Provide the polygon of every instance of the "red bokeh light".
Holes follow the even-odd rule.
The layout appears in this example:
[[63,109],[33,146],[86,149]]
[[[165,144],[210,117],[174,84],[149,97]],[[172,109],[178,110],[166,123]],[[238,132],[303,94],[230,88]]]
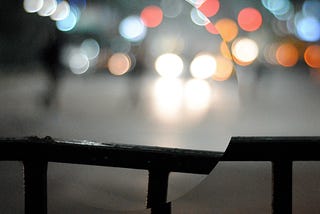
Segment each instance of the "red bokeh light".
[[204,1],[198,9],[207,17],[211,17],[215,15],[219,10],[220,6],[220,2],[217,0],[208,0]]
[[143,9],[140,15],[140,17],[146,27],[152,28],[156,27],[160,25],[163,19],[163,12],[161,8],[157,6],[151,5],[152,6],[148,6]]
[[207,25],[205,25],[206,30],[210,33],[213,34],[219,34],[219,32],[218,31],[214,25],[214,23],[213,25],[210,21]]
[[238,23],[239,25],[243,30],[251,32],[256,30],[259,29],[262,24],[262,16],[260,12],[257,9],[253,8],[245,8],[241,10],[238,15]]

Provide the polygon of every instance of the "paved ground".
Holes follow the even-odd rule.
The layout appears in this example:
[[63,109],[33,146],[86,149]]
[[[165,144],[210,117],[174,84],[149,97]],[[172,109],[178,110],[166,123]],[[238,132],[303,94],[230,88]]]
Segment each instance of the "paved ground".
[[[35,135],[40,136],[48,135],[66,139],[87,139],[99,141],[224,151],[231,136],[242,135],[278,135],[282,136],[319,135],[320,113],[319,85],[306,74],[295,71],[290,72],[270,70],[270,74],[260,77],[254,69],[243,72],[239,71],[238,75],[239,85],[233,79],[225,83],[210,82],[211,92],[201,91],[202,96],[188,95],[185,83],[174,83],[182,88],[174,88],[168,93],[157,91],[163,83],[152,78],[138,79],[121,79],[103,75],[83,77],[68,77],[63,80],[59,89],[59,99],[56,107],[46,109],[42,106],[40,98],[47,84],[42,73],[1,75],[0,80],[0,136],[10,137]],[[50,163],[48,173],[49,213],[117,213],[109,210],[132,210],[143,209],[146,195],[147,172],[143,171]],[[219,163],[213,172],[195,189],[173,203],[173,213],[270,213],[271,195],[271,176],[269,163],[233,163]],[[320,209],[318,202],[320,187],[320,165],[316,163],[296,163],[295,167],[294,184],[294,202],[295,213],[317,213]],[[23,208],[22,179],[21,163],[5,162],[0,164],[0,213],[22,213]],[[173,174],[170,178],[169,200],[178,198],[206,177],[191,175]],[[172,84],[166,81],[164,91]],[[182,93],[184,98],[178,98]],[[195,105],[189,106],[190,101]]]

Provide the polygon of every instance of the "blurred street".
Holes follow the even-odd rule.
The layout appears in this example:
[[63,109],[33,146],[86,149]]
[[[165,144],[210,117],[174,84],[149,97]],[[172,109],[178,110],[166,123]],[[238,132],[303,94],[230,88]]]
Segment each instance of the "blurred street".
[[[48,109],[42,103],[41,97],[45,89],[46,79],[41,72],[29,73],[2,74],[0,98],[2,100],[0,132],[1,137],[44,136],[66,139],[85,139],[105,142],[185,148],[218,151],[224,151],[231,136],[311,136],[318,135],[320,119],[317,113],[320,107],[319,90],[320,85],[308,75],[298,70],[284,71],[269,69],[258,81],[254,80],[255,70],[237,71],[238,85],[234,80],[210,85],[212,92],[209,101],[211,107],[189,110],[184,106],[179,106],[184,111],[174,111],[176,117],[166,118],[165,114],[160,116],[154,102],[158,94],[152,94],[157,78],[117,78],[109,76],[67,77],[63,79],[59,90],[57,103]],[[90,213],[114,213],[110,210],[135,210],[144,209],[147,185],[147,172],[143,171],[50,163],[48,175],[49,213]],[[271,165],[267,163],[238,163],[220,163],[199,187],[184,197],[173,203],[173,213],[184,213],[188,210],[192,213],[212,213],[212,211],[222,213],[270,213],[271,195]],[[296,194],[294,200],[298,213],[317,213],[320,182],[319,163],[297,163],[295,167],[295,188]],[[6,173],[1,176],[1,213],[21,213],[23,209],[22,176],[22,165],[13,163],[1,163],[1,171]],[[169,200],[179,197],[199,183],[206,176],[173,174],[170,177]],[[138,87],[132,87],[131,81],[138,81]],[[171,108],[166,108],[166,113],[170,115]],[[19,188],[21,195],[17,195]]]

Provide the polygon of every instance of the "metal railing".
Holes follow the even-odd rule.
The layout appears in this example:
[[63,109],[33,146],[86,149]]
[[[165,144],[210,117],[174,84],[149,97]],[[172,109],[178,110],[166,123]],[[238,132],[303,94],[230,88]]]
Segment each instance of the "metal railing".
[[149,174],[147,204],[153,214],[160,213],[162,214],[171,213],[171,203],[167,201],[168,179],[170,172],[179,172],[197,174],[209,174],[218,161],[272,161],[273,185],[273,196],[272,207],[273,213],[278,214],[292,213],[292,165],[293,161],[320,161],[320,137],[233,137],[225,153],[217,152],[168,148],[107,143],[99,143],[87,141],[70,141],[56,140],[49,137],[42,138],[32,137],[18,139],[8,138],[0,138],[0,160],[7,160],[22,161],[24,165],[25,197],[25,213],[47,213],[47,168],[48,162],[70,163],[103,166],[148,170]]

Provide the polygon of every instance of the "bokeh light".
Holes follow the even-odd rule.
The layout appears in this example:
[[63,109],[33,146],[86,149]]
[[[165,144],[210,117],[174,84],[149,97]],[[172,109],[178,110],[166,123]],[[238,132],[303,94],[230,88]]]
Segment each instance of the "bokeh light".
[[88,70],[89,66],[89,61],[88,57],[80,52],[77,51],[76,53],[76,51],[72,53],[69,60],[69,66],[72,73],[79,75],[84,73]]
[[253,8],[245,8],[241,10],[238,15],[238,23],[241,28],[246,31],[253,32],[251,31],[255,31],[261,27],[262,23],[262,18],[261,14],[257,9]]
[[207,0],[185,0],[188,2],[192,5],[197,8],[201,6],[201,4],[202,4]]
[[118,76],[122,75],[126,73],[130,70],[131,66],[131,60],[129,56],[127,54],[123,53],[114,53],[109,59],[107,65],[110,72],[111,73]]
[[59,21],[64,19],[68,17],[70,12],[70,7],[69,3],[65,1],[60,1],[62,2],[59,2],[55,11],[50,17],[52,20]]
[[179,1],[165,0],[161,0],[161,1],[160,5],[163,11],[164,16],[170,18],[174,18],[181,14],[182,11],[184,6],[183,3],[183,1]]
[[[73,7],[82,8],[80,9],[85,9],[87,4],[87,1],[85,0],[69,0],[69,4]],[[60,1],[62,0],[57,0]]]
[[216,56],[215,58],[217,63],[217,67],[216,71],[212,76],[213,79],[217,81],[224,81],[228,79],[229,79],[232,74],[233,70],[233,64],[232,60],[229,59],[222,56]]
[[83,53],[91,60],[96,58],[99,54],[100,50],[100,47],[97,41],[93,39],[85,39],[81,44],[80,48]]
[[197,8],[207,17],[211,17],[217,14],[219,10],[220,6],[220,4],[219,0],[206,0]]
[[122,37],[132,42],[138,42],[145,38],[146,34],[146,28],[139,16],[130,16],[122,20],[119,26],[119,31]]
[[69,31],[71,30],[76,26],[77,22],[77,17],[74,11],[72,10],[70,10],[68,17],[67,17],[64,19],[57,21],[56,24],[57,28],[61,31]]
[[210,20],[203,14],[197,9],[196,8],[192,8],[190,12],[191,19],[196,25],[203,26],[208,24],[209,22],[210,24]]
[[195,57],[192,61],[190,66],[190,70],[191,74],[194,78],[202,79],[206,79],[212,76],[216,71],[217,66],[216,63],[215,57],[207,53],[202,53],[195,56]]
[[311,45],[309,46],[308,46],[304,53],[304,59],[305,61],[310,67],[315,68],[320,68],[320,45]]
[[157,71],[162,77],[175,78],[179,76],[180,76],[183,70],[184,65],[183,64],[183,60],[178,55],[171,53],[161,54],[156,60],[155,65],[156,72]]
[[237,25],[234,21],[230,19],[229,19],[226,18],[218,20],[215,24],[215,26],[223,40],[224,40],[227,42],[232,41],[238,34],[238,29]]
[[289,20],[293,18],[295,13],[294,9],[294,5],[293,7],[292,3],[289,2],[288,5],[281,13],[275,14],[274,15],[278,20],[282,20],[285,21]]
[[209,22],[209,23],[205,25],[206,30],[210,33],[213,34],[219,34],[218,30],[216,28],[212,22]]
[[278,44],[274,43],[268,45],[264,48],[263,52],[264,58],[266,62],[273,65],[277,65],[278,63],[276,57],[276,53],[278,46]]
[[304,1],[304,2],[302,6],[302,11],[305,16],[312,16],[318,18],[316,19],[320,19],[320,1],[316,0],[308,0]]
[[276,56],[277,62],[281,65],[285,67],[291,67],[295,65],[297,63],[299,56],[298,50],[293,44],[289,43],[284,43],[279,45],[276,51]]
[[288,2],[288,0],[261,0],[262,3],[265,8],[269,10],[269,11],[273,13],[279,11],[283,9]]
[[144,8],[141,12],[140,17],[146,27],[153,28],[158,26],[161,24],[163,17],[163,13],[161,8],[157,6],[153,5],[152,5]]
[[227,43],[224,41],[223,40],[220,44],[220,51],[221,55],[225,57],[225,58],[232,59],[232,56]]
[[23,5],[24,8],[26,12],[30,13],[34,13],[39,11],[42,7],[44,3],[43,0],[24,0]]
[[245,66],[251,64],[257,57],[259,53],[258,45],[257,44],[254,40],[247,38],[240,38],[236,40],[233,43],[231,48],[234,59],[236,63],[242,66]]
[[305,41],[312,42],[318,41],[320,38],[320,21],[316,18],[312,16],[304,16],[303,14],[299,13],[295,15],[295,21],[296,33],[299,38]]
[[48,16],[52,15],[55,11],[57,7],[57,3],[56,0],[44,0],[43,6],[42,7],[38,12],[39,15],[42,16]]
[[292,15],[294,11],[293,8],[293,6],[289,0],[262,0],[262,3],[264,7],[268,10],[277,18],[281,20],[288,20]]

